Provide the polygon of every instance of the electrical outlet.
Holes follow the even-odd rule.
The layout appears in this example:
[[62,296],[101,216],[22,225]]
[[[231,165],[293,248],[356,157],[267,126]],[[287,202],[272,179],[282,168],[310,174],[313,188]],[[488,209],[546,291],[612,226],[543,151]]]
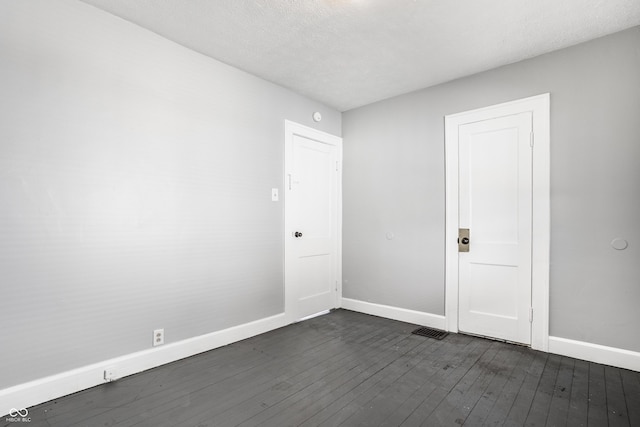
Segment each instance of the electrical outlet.
[[164,343],[164,329],[157,329],[153,331],[153,346],[157,346],[165,344]]
[[108,382],[114,381],[117,377],[117,373],[115,367],[106,367],[104,371],[104,380]]

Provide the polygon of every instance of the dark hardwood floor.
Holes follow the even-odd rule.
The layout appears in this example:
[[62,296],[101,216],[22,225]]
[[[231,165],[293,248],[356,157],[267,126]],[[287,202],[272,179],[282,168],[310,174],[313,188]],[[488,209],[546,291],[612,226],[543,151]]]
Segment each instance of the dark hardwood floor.
[[267,333],[256,337],[30,408],[31,426],[311,426],[418,426],[495,425],[518,426],[640,426],[640,373],[531,350],[527,348],[463,335],[451,334],[441,341],[410,334],[417,326],[343,310]]

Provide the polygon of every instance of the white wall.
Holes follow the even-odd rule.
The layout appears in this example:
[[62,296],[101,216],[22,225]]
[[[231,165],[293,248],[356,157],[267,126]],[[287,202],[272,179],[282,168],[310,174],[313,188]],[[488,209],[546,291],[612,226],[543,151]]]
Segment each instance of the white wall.
[[[451,114],[544,93],[551,92],[551,221],[550,334],[555,337],[640,352],[640,311],[637,307],[640,297],[640,102],[640,26],[626,31],[535,58],[349,111],[343,114],[344,176],[343,297],[357,301],[390,306],[439,316],[444,315],[444,178],[444,115]],[[624,251],[614,250],[609,243],[615,238],[625,238],[630,246]],[[638,367],[640,353],[632,355]],[[385,237],[389,231],[395,236],[391,241]]]
[[[0,389],[150,348],[152,329],[164,327],[168,344],[271,316],[283,312],[283,204],[270,201],[271,187],[282,187],[284,118],[341,135],[341,113],[191,51],[81,2],[61,0],[7,0],[0,2],[0,293]],[[318,125],[311,121],[312,111],[321,111],[324,120]]]

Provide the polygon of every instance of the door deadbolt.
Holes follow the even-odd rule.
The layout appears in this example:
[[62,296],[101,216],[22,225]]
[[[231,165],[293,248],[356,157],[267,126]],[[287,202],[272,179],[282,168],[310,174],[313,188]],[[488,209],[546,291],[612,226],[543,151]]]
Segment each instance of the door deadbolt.
[[460,228],[459,231],[458,243],[459,247],[459,252],[469,252],[470,244],[470,230],[468,229]]

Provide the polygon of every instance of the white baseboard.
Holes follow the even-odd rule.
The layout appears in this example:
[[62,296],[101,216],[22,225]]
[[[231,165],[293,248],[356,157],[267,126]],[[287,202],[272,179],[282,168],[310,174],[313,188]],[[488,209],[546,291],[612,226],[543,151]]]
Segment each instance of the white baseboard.
[[115,379],[130,375],[223,346],[285,326],[287,323],[285,313],[277,315],[223,330],[112,359],[15,386],[0,391],[0,415],[9,413],[12,408],[20,409],[26,408],[105,383],[104,370],[110,367],[115,373]]
[[607,365],[618,367],[635,371],[640,371],[640,352],[636,352],[617,348],[551,336],[549,338],[549,352],[552,353]]
[[346,298],[342,298],[342,308],[363,313],[391,319],[428,327],[445,330],[445,317],[443,316],[407,309]]

